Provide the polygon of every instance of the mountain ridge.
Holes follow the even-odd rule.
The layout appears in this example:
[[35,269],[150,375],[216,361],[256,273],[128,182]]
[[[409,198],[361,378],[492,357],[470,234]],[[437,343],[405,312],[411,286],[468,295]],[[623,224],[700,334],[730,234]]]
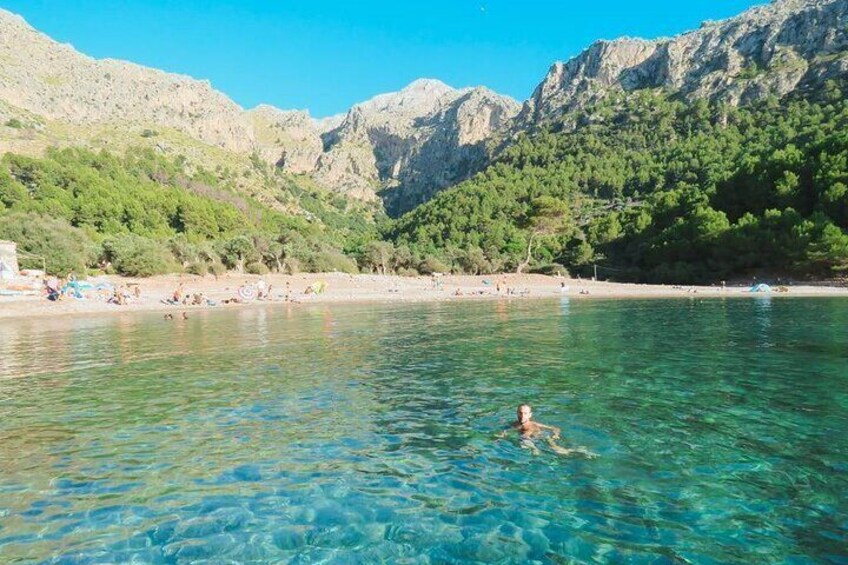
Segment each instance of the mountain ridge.
[[848,4],[843,0],[776,0],[769,4],[753,7],[738,15],[724,20],[703,22],[700,28],[669,37],[652,40],[630,37],[596,41],[578,55],[564,62],[555,62],[523,107],[516,121],[515,129],[527,128],[579,109],[614,90],[630,91],[646,88],[662,88],[679,92],[689,99],[704,98],[725,101],[733,105],[745,104],[771,94],[781,97],[807,81],[820,83],[830,77],[848,72],[848,59],[815,60],[823,55],[843,53],[848,49]]
[[[162,128],[175,128],[206,144],[237,153],[258,155],[262,160],[292,174],[308,174],[328,188],[362,200],[378,200],[377,191],[401,183],[407,178],[441,178],[440,187],[457,176],[451,171],[444,171],[444,160],[416,157],[433,136],[457,141],[456,151],[472,152],[479,163],[483,158],[480,147],[462,149],[462,142],[481,135],[467,135],[468,130],[483,128],[483,136],[493,127],[501,127],[501,113],[518,113],[518,102],[488,90],[478,104],[500,106],[491,125],[472,119],[466,124],[449,123],[444,116],[439,121],[427,120],[475,88],[455,89],[436,79],[419,79],[395,92],[383,93],[357,103],[342,115],[314,119],[307,110],[285,110],[264,103],[247,110],[213,87],[211,82],[115,59],[95,59],[34,29],[20,16],[0,8],[0,100],[18,112],[0,110],[4,122],[25,113],[75,125],[118,124],[136,129],[139,135]],[[463,133],[457,136],[440,130],[445,128]],[[404,169],[408,163],[416,168],[415,173]],[[452,114],[467,117],[468,112]]]
[[79,125],[112,124],[143,136],[157,128],[172,128],[213,147],[241,154],[252,154],[290,174],[310,176],[325,187],[346,196],[383,203],[390,212],[399,215],[485,167],[519,132],[541,128],[616,92],[660,88],[689,100],[701,98],[741,106],[770,95],[781,97],[798,88],[816,86],[833,77],[848,74],[848,3],[844,0],[776,0],[724,20],[703,22],[700,27],[668,38],[648,39],[625,37],[595,41],[574,58],[555,63],[524,104],[483,87],[454,88],[436,79],[421,78],[394,92],[383,93],[355,104],[345,113],[316,119],[306,110],[286,110],[263,104],[246,110],[212,86],[211,82],[114,59],[94,59],[33,29],[21,16],[0,9],[0,118],[36,117]]

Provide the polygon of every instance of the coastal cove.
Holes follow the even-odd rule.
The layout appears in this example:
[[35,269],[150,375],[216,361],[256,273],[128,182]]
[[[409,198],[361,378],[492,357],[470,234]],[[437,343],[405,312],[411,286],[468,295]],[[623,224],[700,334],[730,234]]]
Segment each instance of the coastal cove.
[[[195,311],[188,320],[163,321],[159,312],[1,321],[0,414],[0,554],[12,562],[185,562],[212,558],[245,561],[386,560],[416,563],[461,561],[554,562],[566,558],[586,561],[777,562],[800,558],[815,562],[838,559],[848,544],[845,532],[848,442],[848,301],[834,297],[781,299],[764,294],[744,300],[515,300],[405,304],[314,304]],[[565,446],[584,446],[600,455],[595,459],[530,453],[513,437],[495,440],[519,402],[531,402],[540,421],[561,427]]]
[[0,8],[0,565],[724,565],[848,565],[848,0],[737,0],[725,2],[246,2],[49,2],[6,0]]

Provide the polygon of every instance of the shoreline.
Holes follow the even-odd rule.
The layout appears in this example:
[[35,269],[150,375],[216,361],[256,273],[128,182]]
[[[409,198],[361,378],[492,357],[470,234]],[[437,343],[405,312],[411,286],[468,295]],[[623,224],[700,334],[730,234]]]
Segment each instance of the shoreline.
[[[848,288],[813,284],[786,286],[787,292],[752,293],[747,286],[720,287],[716,286],[676,286],[595,281],[531,274],[473,275],[446,275],[436,278],[440,288],[434,288],[434,279],[426,276],[412,277],[361,274],[351,275],[338,273],[283,275],[242,275],[231,273],[220,277],[188,275],[165,275],[143,279],[110,276],[94,277],[92,281],[140,288],[140,298],[134,298],[126,305],[108,304],[104,298],[92,296],[83,300],[69,297],[57,302],[48,301],[43,295],[31,296],[0,296],[0,321],[28,318],[49,318],[96,314],[118,314],[134,312],[173,313],[290,304],[294,306],[314,304],[404,304],[493,300],[513,300],[567,298],[582,299],[715,298],[774,297],[848,297]],[[271,290],[272,299],[248,301],[236,304],[222,304],[223,300],[235,298],[241,285],[254,285],[263,279]],[[168,305],[160,301],[172,295],[175,287],[184,284],[184,293],[191,294],[201,292],[218,305]],[[321,294],[305,294],[306,288],[320,281],[327,289]],[[291,302],[285,300],[287,283],[291,290]],[[507,289],[513,289],[515,294],[507,294]]]

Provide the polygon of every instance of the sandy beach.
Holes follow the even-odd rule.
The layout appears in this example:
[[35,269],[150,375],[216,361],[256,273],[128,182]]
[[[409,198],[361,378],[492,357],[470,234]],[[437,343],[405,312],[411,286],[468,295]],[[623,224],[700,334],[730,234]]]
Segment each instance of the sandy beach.
[[[105,297],[90,292],[85,300],[67,297],[57,302],[49,301],[42,293],[26,296],[0,296],[0,318],[10,318],[138,311],[182,312],[206,308],[237,308],[286,301],[286,294],[294,304],[321,303],[395,303],[432,301],[509,300],[567,297],[581,299],[615,298],[724,297],[749,297],[758,295],[749,291],[750,286],[687,286],[651,285],[605,282],[526,274],[509,274],[474,276],[447,275],[435,278],[388,276],[363,274],[351,275],[338,273],[258,276],[231,273],[220,277],[184,275],[171,275],[140,279],[106,276],[89,279],[93,284],[104,283],[127,287],[133,296],[125,306],[108,303]],[[778,292],[773,288],[769,296],[782,297],[839,296],[848,298],[848,287],[819,284],[785,286],[786,292]],[[181,283],[185,294],[202,293],[217,305],[170,305],[163,303]],[[260,286],[263,279],[270,298],[232,303],[223,303],[239,296],[238,291],[241,286]],[[320,293],[308,293],[309,286],[317,287],[316,283],[323,283],[324,291]],[[137,287],[140,297],[134,296]]]

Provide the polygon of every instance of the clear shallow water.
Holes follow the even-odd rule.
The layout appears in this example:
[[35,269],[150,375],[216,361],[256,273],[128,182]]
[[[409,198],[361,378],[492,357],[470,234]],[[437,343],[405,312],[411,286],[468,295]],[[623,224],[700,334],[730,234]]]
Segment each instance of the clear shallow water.
[[[835,299],[711,300],[597,301],[448,304],[395,307],[270,308],[193,313],[191,320],[166,322],[152,315],[0,323],[0,559],[4,563],[266,563],[458,563],[463,562],[848,563],[848,301]],[[565,445],[584,445],[601,455],[592,460],[521,450],[516,438],[493,440],[520,401],[532,402],[537,420],[562,427]]]

